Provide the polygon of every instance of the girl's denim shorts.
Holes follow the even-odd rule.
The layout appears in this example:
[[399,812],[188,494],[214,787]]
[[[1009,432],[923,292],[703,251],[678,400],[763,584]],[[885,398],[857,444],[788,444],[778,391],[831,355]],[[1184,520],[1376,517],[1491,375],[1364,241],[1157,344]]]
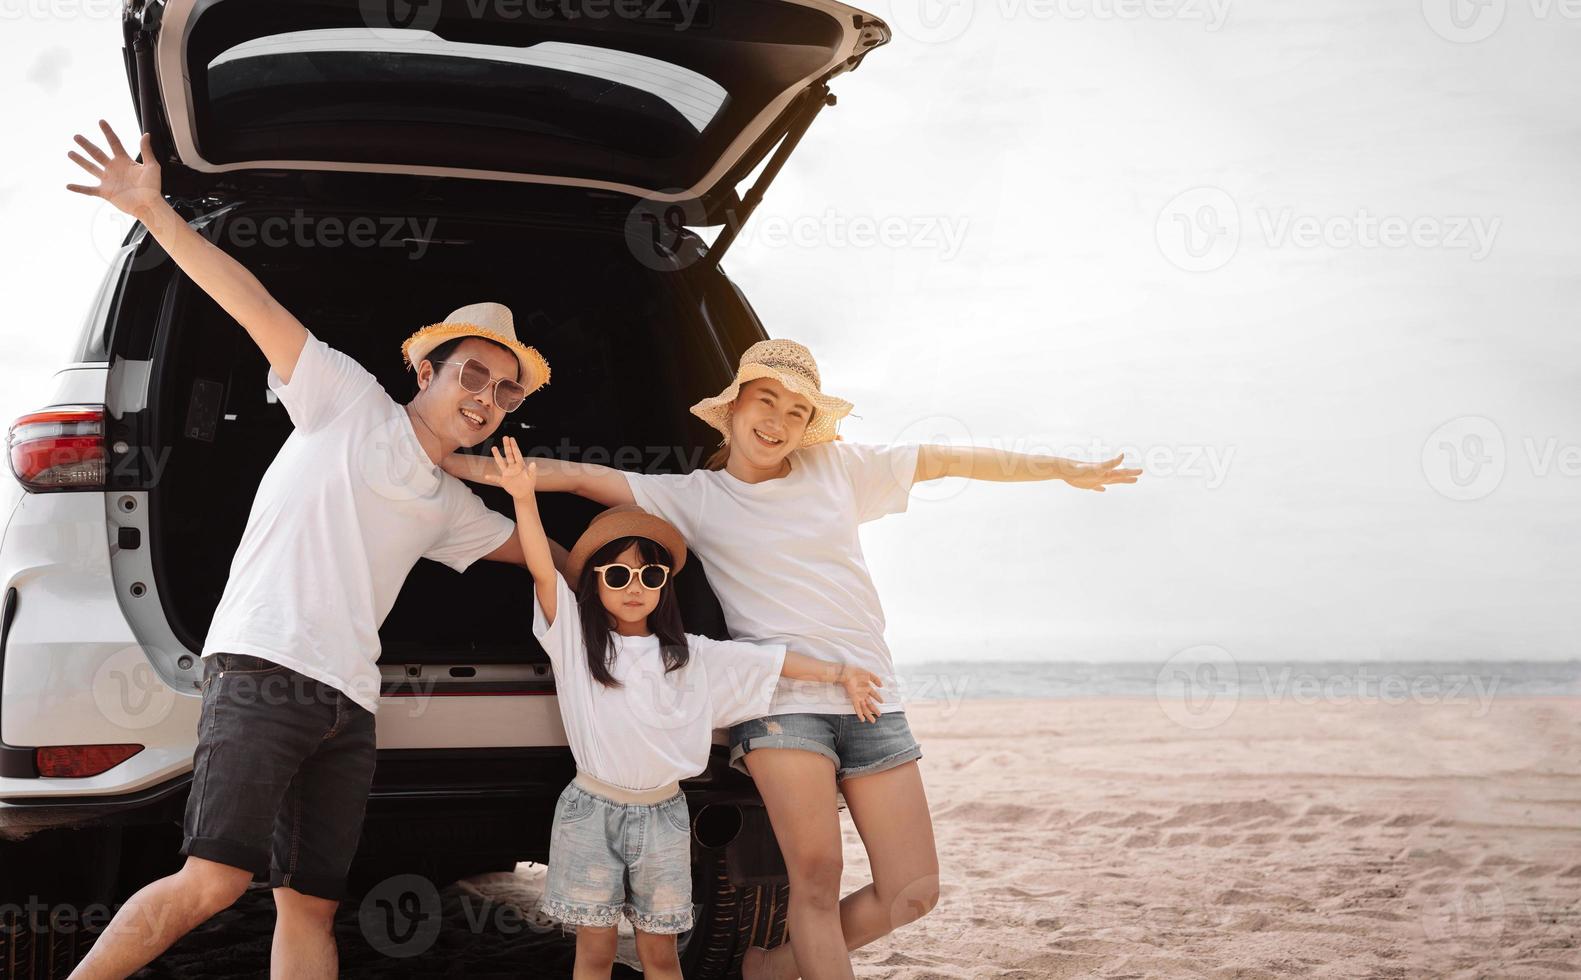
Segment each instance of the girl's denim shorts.
[[655,934],[680,934],[693,927],[690,817],[683,792],[655,804],[625,804],[591,793],[573,781],[559,796],[553,821],[546,888],[540,907],[548,916],[568,924],[601,927],[617,925],[623,912],[636,929]]
[[729,729],[730,767],[750,775],[743,761],[745,754],[758,748],[791,748],[817,752],[833,761],[838,780],[881,772],[921,758],[921,748],[913,737],[903,710],[881,713],[877,722],[867,722],[852,714],[791,713],[772,715],[740,723]]

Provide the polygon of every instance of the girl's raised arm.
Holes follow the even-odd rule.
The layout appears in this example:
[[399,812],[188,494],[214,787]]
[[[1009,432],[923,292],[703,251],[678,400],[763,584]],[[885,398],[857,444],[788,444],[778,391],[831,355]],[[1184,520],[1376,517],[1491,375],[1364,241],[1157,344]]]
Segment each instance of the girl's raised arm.
[[511,495],[515,503],[517,531],[527,567],[533,578],[536,593],[548,623],[554,624],[557,614],[557,574],[548,539],[544,531],[536,506],[537,462],[525,463],[514,438],[507,437],[503,440],[505,449],[503,455],[498,447],[492,450],[497,479],[492,482],[505,488]]
[[248,332],[281,380],[288,384],[308,335],[306,328],[271,296],[252,273],[188,225],[170,206],[162,196],[160,169],[153,157],[150,135],[143,133],[140,144],[141,163],[133,161],[107,122],[99,120],[109,154],[79,133],[74,141],[92,160],[70,150],[67,156],[98,181],[96,186],[66,184],[69,191],[100,198],[142,223],[182,271]]

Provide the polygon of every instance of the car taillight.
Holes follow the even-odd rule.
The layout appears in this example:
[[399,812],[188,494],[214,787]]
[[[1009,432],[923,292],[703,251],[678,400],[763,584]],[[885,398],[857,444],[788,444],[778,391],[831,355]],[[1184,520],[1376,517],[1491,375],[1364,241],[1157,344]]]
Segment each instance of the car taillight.
[[35,763],[40,777],[83,777],[97,775],[104,772],[143,750],[144,746],[140,744],[100,744],[94,745],[56,746],[40,747],[35,750]]
[[38,492],[103,489],[106,475],[106,456],[104,442],[104,410],[102,406],[75,405],[54,407],[20,417],[11,425],[8,441],[9,458],[12,471],[20,483],[29,491]]

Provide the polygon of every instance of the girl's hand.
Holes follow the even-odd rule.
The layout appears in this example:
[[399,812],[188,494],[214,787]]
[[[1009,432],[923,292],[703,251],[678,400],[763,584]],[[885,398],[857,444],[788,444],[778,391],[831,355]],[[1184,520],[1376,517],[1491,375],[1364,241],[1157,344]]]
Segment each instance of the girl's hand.
[[127,215],[140,220],[152,205],[162,202],[160,167],[154,160],[150,134],[141,135],[140,148],[141,163],[133,161],[108,123],[100,119],[99,124],[111,152],[107,154],[91,141],[79,134],[74,137],[76,143],[91,157],[91,161],[75,151],[68,151],[68,157],[89,174],[98,180],[98,185],[93,187],[75,184],[66,184],[66,189],[81,194],[102,198]]
[[536,490],[537,468],[535,463],[524,462],[516,442],[511,436],[503,439],[505,450],[503,456],[498,446],[491,449],[495,462],[499,485],[503,487],[517,500],[531,498]]
[[881,700],[878,696],[877,689],[881,687],[881,679],[870,671],[857,667],[847,665],[842,668],[838,682],[846,691],[861,720],[877,723],[879,712],[878,706]]
[[1142,471],[1138,469],[1116,469],[1123,460],[1123,455],[1100,463],[1076,462],[1071,467],[1072,472],[1063,478],[1073,487],[1104,492],[1108,484],[1134,484]]

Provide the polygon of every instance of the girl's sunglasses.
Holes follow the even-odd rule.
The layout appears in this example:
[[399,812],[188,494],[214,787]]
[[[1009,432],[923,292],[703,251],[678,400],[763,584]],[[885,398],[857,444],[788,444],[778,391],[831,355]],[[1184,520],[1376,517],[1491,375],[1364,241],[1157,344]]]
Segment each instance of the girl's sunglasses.
[[594,571],[601,575],[603,584],[608,588],[614,590],[626,589],[635,574],[642,586],[649,590],[658,590],[665,584],[670,570],[668,566],[661,564],[649,564],[636,568],[620,563],[612,563],[594,567]]
[[525,388],[516,381],[506,378],[492,378],[489,369],[482,362],[470,357],[463,362],[445,361],[432,362],[438,364],[460,364],[461,368],[459,380],[463,389],[474,394],[480,393],[492,384],[495,388],[492,395],[495,405],[508,414],[520,407],[527,394]]

